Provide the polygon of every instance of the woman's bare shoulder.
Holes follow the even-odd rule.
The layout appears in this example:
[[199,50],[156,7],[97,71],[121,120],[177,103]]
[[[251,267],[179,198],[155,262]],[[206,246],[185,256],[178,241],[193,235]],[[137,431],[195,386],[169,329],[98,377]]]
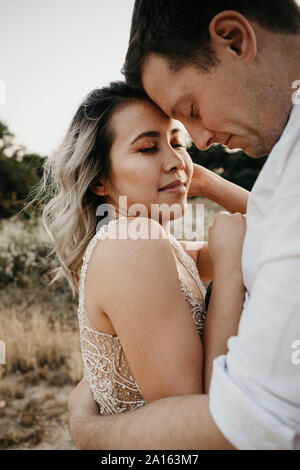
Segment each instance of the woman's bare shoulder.
[[107,255],[105,256],[109,257],[113,251],[138,249],[138,245],[149,246],[153,246],[153,243],[145,243],[146,239],[148,241],[163,240],[161,239],[169,240],[169,236],[167,232],[155,219],[139,217],[135,217],[121,218],[114,223],[108,226],[101,238],[101,242],[96,245],[94,258],[95,257]]
[[117,273],[126,277],[126,282],[130,279],[131,282],[136,283],[143,276],[148,279],[150,273],[156,273],[158,269],[166,269],[173,270],[176,274],[176,266],[170,243],[168,233],[156,220],[139,217],[133,218],[129,220],[125,219],[121,219],[109,227],[105,233],[105,237],[101,237],[94,249],[89,262],[89,277],[95,285],[100,295],[104,296],[104,291],[108,291],[114,283],[112,278],[116,278]]

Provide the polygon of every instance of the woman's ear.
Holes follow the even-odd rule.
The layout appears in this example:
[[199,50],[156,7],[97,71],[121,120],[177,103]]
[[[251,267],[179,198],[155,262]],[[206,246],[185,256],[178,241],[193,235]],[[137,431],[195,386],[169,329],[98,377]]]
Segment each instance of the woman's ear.
[[216,15],[210,22],[209,29],[212,43],[218,55],[220,56],[225,52],[230,53],[232,57],[243,59],[246,63],[250,63],[255,57],[257,53],[257,42],[255,33],[251,25],[244,16],[237,12],[238,11],[225,10]]
[[98,180],[91,184],[89,188],[93,193],[99,196],[103,196],[107,195],[107,188],[106,181]]

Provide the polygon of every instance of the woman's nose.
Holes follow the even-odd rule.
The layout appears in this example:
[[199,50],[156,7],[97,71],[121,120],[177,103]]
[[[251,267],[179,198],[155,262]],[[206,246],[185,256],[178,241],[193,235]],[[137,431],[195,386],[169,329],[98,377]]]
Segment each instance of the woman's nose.
[[184,169],[186,165],[186,162],[183,155],[182,155],[174,149],[172,147],[168,153],[168,158],[165,160],[164,165],[166,171],[170,171],[174,168],[179,169]]

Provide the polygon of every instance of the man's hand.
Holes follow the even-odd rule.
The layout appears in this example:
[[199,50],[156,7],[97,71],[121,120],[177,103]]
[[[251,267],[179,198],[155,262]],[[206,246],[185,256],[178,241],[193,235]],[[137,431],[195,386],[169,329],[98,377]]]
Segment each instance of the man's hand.
[[88,380],[84,377],[76,387],[70,394],[68,399],[69,419],[69,428],[72,439],[75,444],[77,448],[80,448],[79,442],[79,438],[81,439],[80,429],[83,422],[94,416],[99,416],[99,408],[97,404],[94,400],[91,390],[90,391]]

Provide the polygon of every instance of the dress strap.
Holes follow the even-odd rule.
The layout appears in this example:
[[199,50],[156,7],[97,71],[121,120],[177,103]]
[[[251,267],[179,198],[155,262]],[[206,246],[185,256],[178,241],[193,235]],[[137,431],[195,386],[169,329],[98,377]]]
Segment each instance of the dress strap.
[[92,238],[88,244],[83,257],[79,283],[79,311],[81,318],[84,313],[84,305],[85,283],[87,270],[89,261],[93,251],[97,244],[109,227],[118,221],[127,217],[123,216],[117,219],[112,219],[108,222],[102,225],[100,228]]
[[201,280],[199,274],[198,269],[192,257],[187,253],[173,234],[170,234],[170,240],[171,244],[175,249],[176,252],[179,259],[184,265],[190,274],[191,274],[199,288],[202,294],[203,298],[205,298],[206,292],[205,288],[202,281]]

